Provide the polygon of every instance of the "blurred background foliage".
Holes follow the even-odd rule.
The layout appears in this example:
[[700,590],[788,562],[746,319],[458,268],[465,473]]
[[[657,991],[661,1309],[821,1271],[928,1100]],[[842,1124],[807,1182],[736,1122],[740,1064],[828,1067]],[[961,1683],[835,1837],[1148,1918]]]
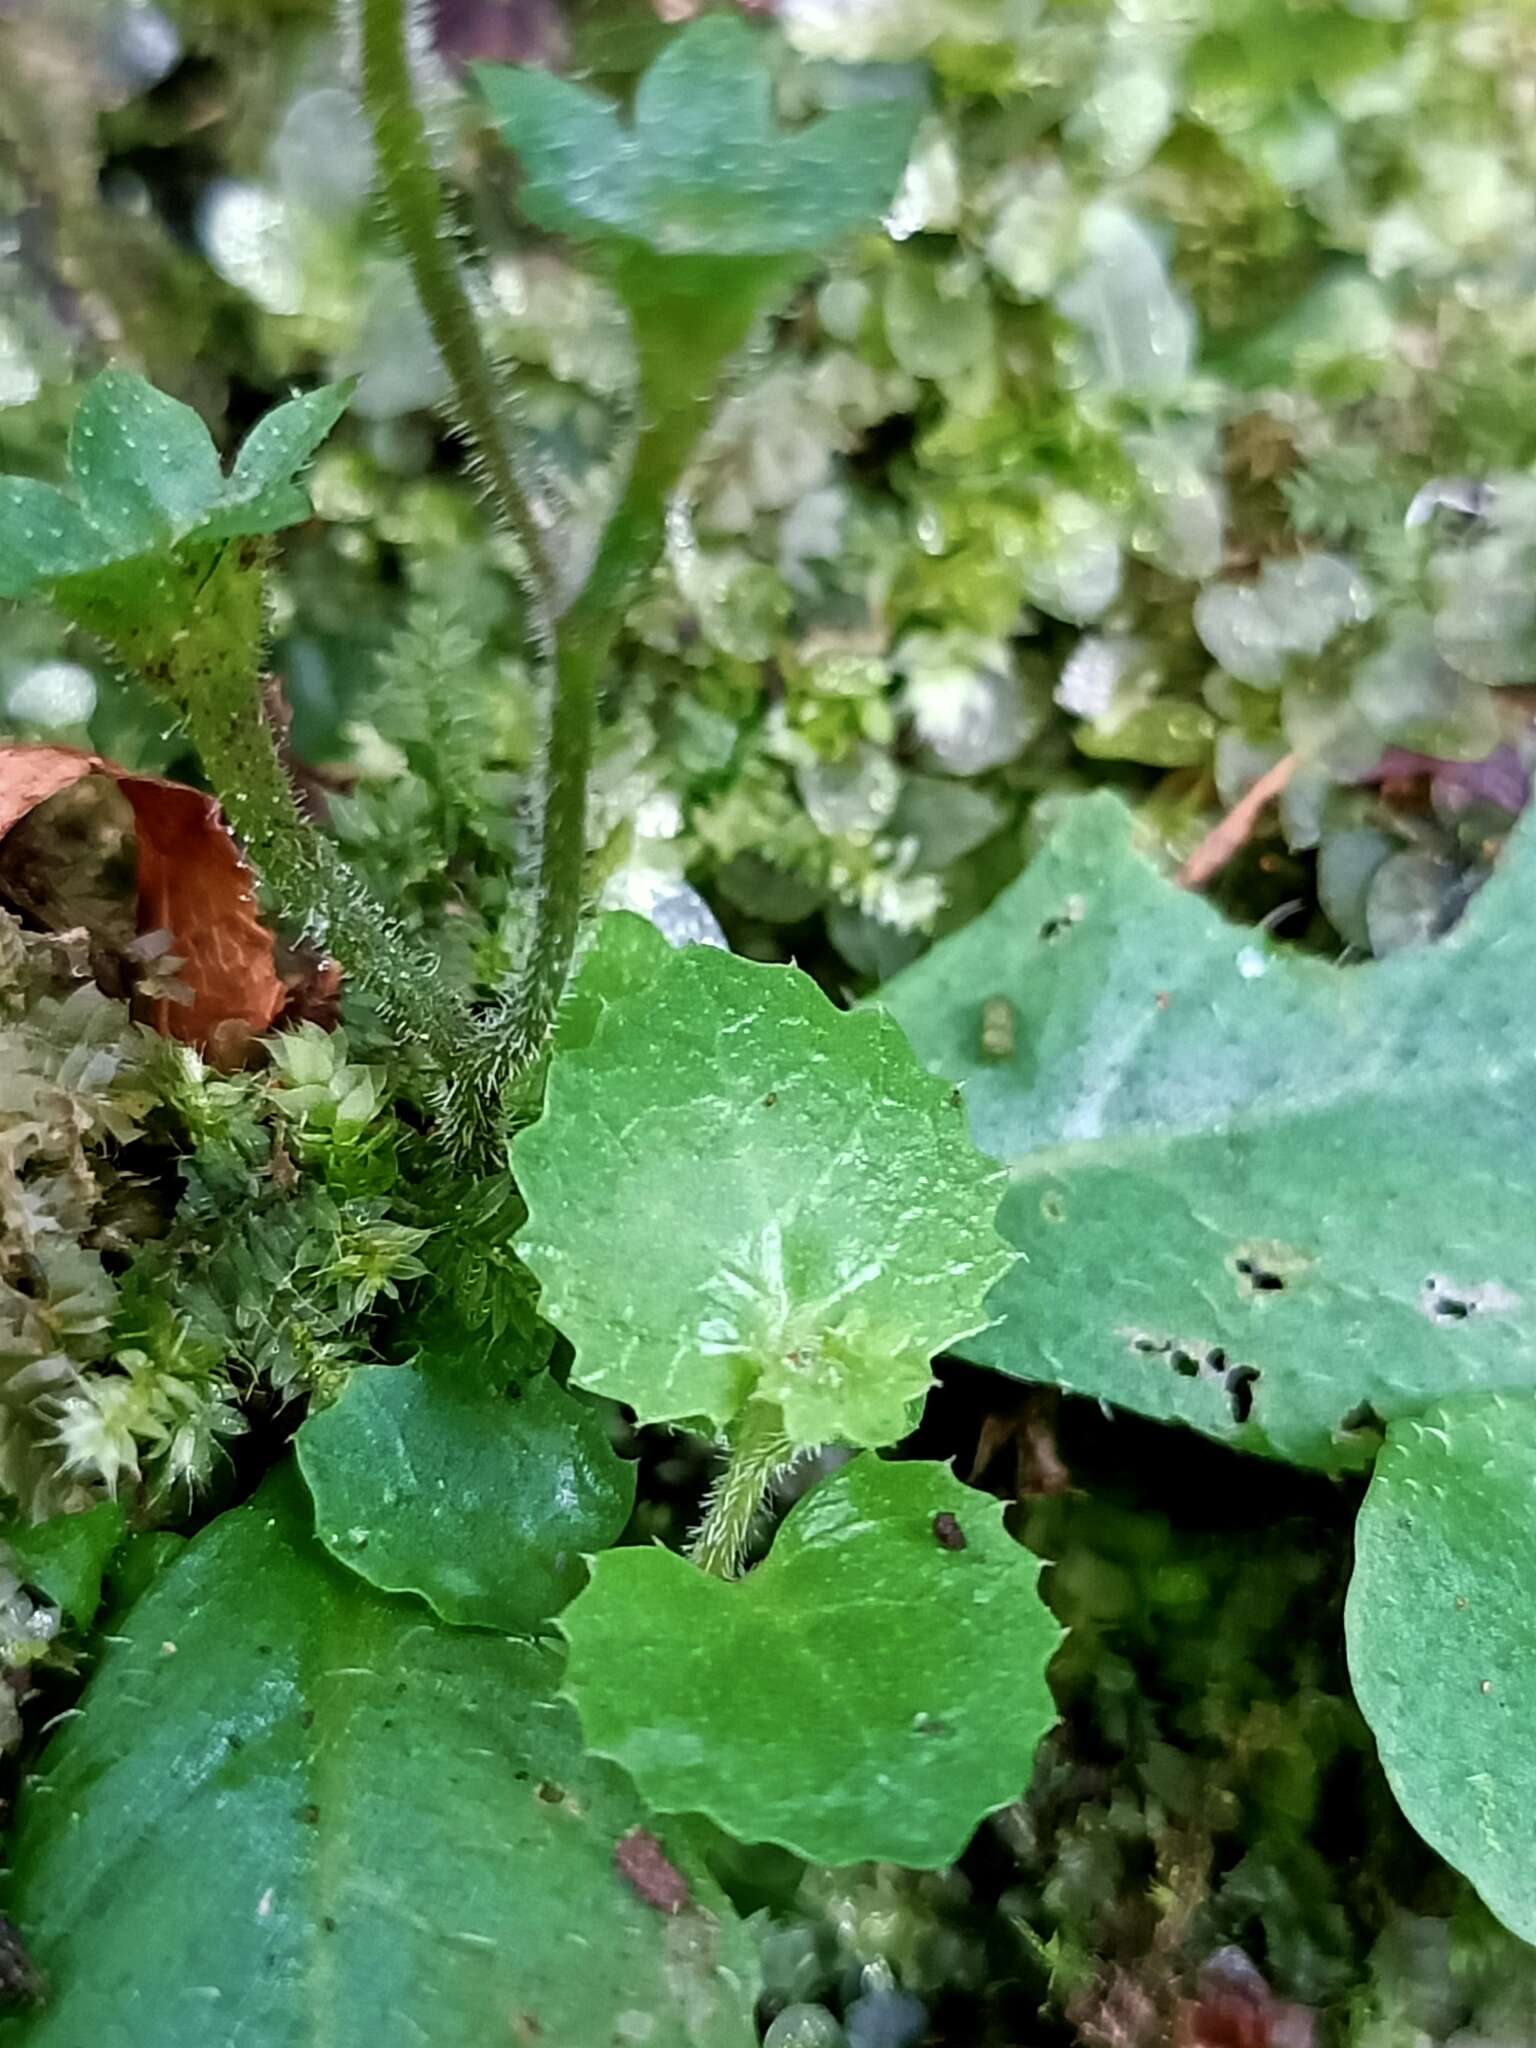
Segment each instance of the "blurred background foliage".
[[[593,830],[594,880],[605,896],[767,956],[796,954],[838,988],[865,989],[982,903],[1017,870],[1062,794],[1106,779],[1126,790],[1175,860],[1263,773],[1285,763],[1279,815],[1218,884],[1229,907],[1327,951],[1381,952],[1430,937],[1452,919],[1526,794],[1536,653],[1536,19],[1522,6],[1427,0],[777,0],[776,64],[787,115],[856,94],[918,89],[930,110],[886,231],[851,247],[753,346],[615,662]],[[271,624],[297,752],[329,795],[334,827],[375,881],[487,984],[511,957],[532,704],[516,658],[508,567],[433,409],[443,383],[423,321],[369,203],[370,147],[320,0],[16,0],[0,14],[0,459],[45,473],[57,464],[75,376],[105,358],[130,361],[202,409],[227,440],[295,379],[357,376],[353,414],[315,472],[317,522],[287,546]],[[515,224],[512,172],[450,88],[475,57],[556,62],[619,90],[687,0],[438,0],[442,155],[486,259],[486,320],[519,377],[554,483],[578,528],[602,501],[631,376],[623,320],[558,247]],[[155,716],[83,646],[36,618],[6,626],[0,708],[22,734],[82,738],[131,765],[188,768]]]

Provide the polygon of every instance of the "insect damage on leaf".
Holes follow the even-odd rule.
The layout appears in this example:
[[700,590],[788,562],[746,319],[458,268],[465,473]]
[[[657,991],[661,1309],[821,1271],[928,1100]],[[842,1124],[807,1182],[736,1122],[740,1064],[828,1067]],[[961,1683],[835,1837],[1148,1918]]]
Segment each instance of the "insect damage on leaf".
[[[1023,1378],[1049,1381],[1252,1449],[1329,1470],[1368,1462],[1374,1439],[1354,1418],[1401,1416],[1458,1390],[1536,1386],[1536,1262],[1517,1192],[1536,1194],[1524,1105],[1535,1076],[1536,930],[1527,910],[1536,873],[1536,823],[1524,822],[1458,927],[1440,942],[1352,969],[1272,949],[1160,875],[1133,847],[1130,813],[1102,794],[1074,804],[1034,862],[988,911],[889,984],[880,997],[932,1070],[962,1084],[976,1142],[1010,1171],[998,1227],[1022,1255],[991,1296],[989,1326],[960,1346],[968,1357]],[[974,989],[996,986],[1001,961],[1015,1018],[1014,1055],[997,1061],[977,1039]],[[1466,1252],[1466,1218],[1478,1217],[1475,1259]]]

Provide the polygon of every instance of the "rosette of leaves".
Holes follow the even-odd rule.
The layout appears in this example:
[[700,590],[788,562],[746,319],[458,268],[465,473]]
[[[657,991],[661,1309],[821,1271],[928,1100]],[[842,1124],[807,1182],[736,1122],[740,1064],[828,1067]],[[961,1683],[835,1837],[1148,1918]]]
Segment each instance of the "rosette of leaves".
[[[332,384],[289,401],[267,414],[249,433],[226,476],[209,432],[197,413],[128,371],[110,370],[87,384],[71,426],[68,455],[72,494],[34,477],[0,478],[0,599],[43,594],[64,614],[100,636],[129,664],[160,685],[186,681],[233,653],[242,672],[260,638],[260,550],[245,556],[225,543],[255,540],[310,516],[308,499],[294,479],[345,409],[349,387]],[[183,631],[191,622],[198,629],[190,647]]]

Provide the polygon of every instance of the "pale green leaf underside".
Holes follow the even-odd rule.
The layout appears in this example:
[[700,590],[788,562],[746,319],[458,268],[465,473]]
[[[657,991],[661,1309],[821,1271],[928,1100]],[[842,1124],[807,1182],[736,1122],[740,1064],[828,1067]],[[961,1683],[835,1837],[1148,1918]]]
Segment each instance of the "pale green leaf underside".
[[[1131,817],[1114,797],[1077,803],[1024,876],[982,917],[891,983],[881,996],[930,1068],[962,1084],[976,1141],[1013,1174],[998,1224],[1022,1255],[989,1301],[996,1323],[962,1347],[966,1356],[1024,1378],[1050,1381],[1257,1450],[1328,1470],[1365,1462],[1375,1446],[1371,1415],[1389,1420],[1461,1390],[1536,1387],[1536,1239],[1526,1222],[1536,1183],[1536,829],[1523,824],[1459,927],[1436,946],[1348,969],[1280,951],[1166,880],[1133,850]],[[982,1048],[983,1004],[1003,997],[1014,1043]]]
[[[873,1858],[929,1868],[955,1859],[983,1817],[1024,1792],[1036,1746],[1056,1717],[1044,1673],[1060,1633],[1034,1590],[1040,1564],[1003,1530],[1001,1503],[963,1487],[942,1465],[885,1462],[867,1453],[826,1481],[790,1512],[767,1560],[744,1580],[728,1583],[661,1549],[612,1551],[594,1562],[592,1583],[560,1620],[572,1648],[566,1681],[591,1747],[621,1763],[649,1802],[664,1811],[705,1813],[741,1840],[779,1843],[814,1861],[835,1865]],[[954,1515],[964,1547],[948,1548],[934,1531],[936,1515]]]
[[749,1943],[703,1878],[691,1878],[699,1909],[668,1920],[636,1896],[614,1865],[615,1843],[645,1817],[618,1772],[583,1755],[574,1716],[553,1697],[559,1659],[532,1644],[442,1627],[412,1603],[388,1600],[330,1562],[306,1533],[302,1487],[283,1473],[249,1506],[214,1522],[135,1607],[21,1802],[5,1901],[52,1985],[50,2004],[4,2035],[35,2048],[467,2048],[581,2048],[633,2039],[654,2048],[747,2048],[752,2041]]
[[252,429],[227,479],[200,416],[131,373],[107,370],[86,386],[72,427],[69,454],[74,496],[28,478],[0,478],[0,598],[20,598],[33,590],[176,547],[267,533],[308,516],[308,502],[293,480],[344,411],[350,387],[331,385],[279,405]]
[[737,19],[712,15],[672,38],[638,84],[632,121],[624,121],[611,103],[545,70],[479,66],[478,79],[501,133],[523,162],[520,206],[538,225],[582,237],[618,237],[666,255],[776,257],[815,253],[854,229],[873,224],[891,198],[910,147],[917,110],[909,101],[877,102],[828,114],[799,131],[781,132],[773,119],[770,78],[758,37]]
[[339,1560],[383,1591],[416,1593],[449,1622],[527,1633],[547,1621],[584,1582],[583,1556],[616,1540],[628,1519],[635,1490],[634,1468],[616,1456],[596,1410],[567,1393],[547,1372],[503,1386],[436,1354],[420,1365],[354,1371],[337,1403],[305,1423],[296,1441],[300,1466],[315,1502],[317,1534]]
[[927,1387],[931,1356],[984,1321],[983,1297],[1011,1258],[992,1225],[1000,1179],[972,1147],[953,1092],[923,1073],[889,1017],[839,1013],[805,975],[700,947],[669,956],[647,985],[608,1003],[588,1045],[555,1054],[542,1119],[515,1141],[514,1166],[529,1212],[517,1248],[543,1286],[541,1311],[575,1346],[575,1383],[630,1404],[644,1420],[729,1422],[753,1396],[779,1404],[796,1442],[886,1443],[905,1431],[907,1405]]
[[1536,1757],[1530,1735],[1536,1724],[1536,1529],[1536,1398],[1485,1395],[1452,1402],[1392,1426],[1360,1514],[1346,1620],[1351,1679],[1396,1795],[1411,1822],[1432,1846],[1470,1879],[1494,1913],[1521,1938],[1536,1943]]

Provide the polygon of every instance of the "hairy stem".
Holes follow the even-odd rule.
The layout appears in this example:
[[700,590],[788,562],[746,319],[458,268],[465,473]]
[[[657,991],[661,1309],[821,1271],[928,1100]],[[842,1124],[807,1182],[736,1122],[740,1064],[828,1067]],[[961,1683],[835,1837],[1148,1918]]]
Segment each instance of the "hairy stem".
[[[519,542],[525,561],[531,645],[549,684],[548,714],[540,761],[539,833],[532,937],[511,994],[479,1020],[469,1057],[446,1071],[438,1102],[446,1139],[461,1156],[487,1159],[500,1143],[512,1088],[536,1064],[547,1044],[568,981],[582,909],[586,838],[586,799],[604,668],[634,583],[661,551],[667,501],[708,418],[722,353],[717,336],[701,349],[688,343],[696,302],[683,292],[677,321],[639,337],[641,422],[627,481],[581,590],[564,607],[531,497],[519,474],[508,396],[483,347],[469,290],[457,256],[413,74],[412,0],[340,0],[357,20],[363,104],[374,134],[381,191],[454,391],[458,417],[484,465],[497,515]],[[748,299],[727,318],[725,333],[745,332],[752,306]]]
[[390,221],[399,239],[417,294],[452,385],[458,422],[482,464],[498,518],[521,545],[532,638],[547,656],[555,604],[554,585],[540,522],[520,477],[511,437],[509,398],[485,351],[465,277],[454,251],[454,234],[415,89],[412,58],[411,0],[342,0],[354,9],[358,33],[361,96],[375,142],[379,181]]
[[703,1571],[728,1579],[738,1576],[756,1520],[776,1479],[794,1460],[798,1449],[786,1436],[781,1412],[773,1404],[756,1402],[749,1405],[731,1434],[729,1459],[711,1491],[703,1519],[691,1543],[689,1555]]
[[67,615],[110,647],[126,669],[141,676],[177,716],[198,752],[211,787],[284,922],[332,954],[377,1008],[398,1043],[420,1047],[433,1068],[451,1072],[464,1058],[473,1025],[467,1009],[441,984],[438,959],[392,919],[326,836],[303,816],[267,714],[260,671],[264,546],[247,540],[195,551],[162,569],[163,605],[144,618],[113,592],[76,588]]
[[419,1046],[435,1070],[448,1072],[463,1057],[470,1030],[470,1017],[441,981],[438,960],[392,919],[325,836],[302,817],[257,693],[238,705],[211,702],[203,692],[192,692],[181,698],[182,719],[234,830],[281,913],[340,963],[377,1009],[398,1044]]
[[586,799],[603,674],[628,601],[639,579],[661,552],[668,503],[696,438],[697,425],[669,420],[640,435],[624,490],[605,527],[593,564],[580,593],[559,622],[552,689],[544,749],[534,935],[512,993],[482,1019],[482,1054],[474,1069],[473,1094],[499,1105],[545,1049],[568,982],[583,903],[586,842]]

